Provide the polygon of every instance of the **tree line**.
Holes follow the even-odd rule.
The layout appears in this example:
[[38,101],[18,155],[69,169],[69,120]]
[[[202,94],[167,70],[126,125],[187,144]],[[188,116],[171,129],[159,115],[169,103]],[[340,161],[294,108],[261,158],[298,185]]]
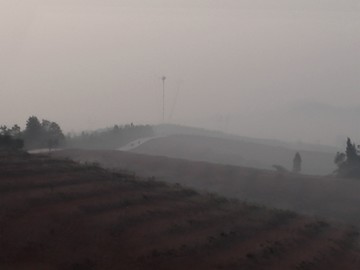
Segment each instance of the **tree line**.
[[0,126],[0,149],[4,150],[19,150],[24,148],[28,150],[48,148],[49,150],[60,147],[66,147],[88,149],[116,149],[132,141],[145,137],[150,137],[154,135],[152,127],[148,125],[137,125],[131,124],[120,126],[122,125],[115,125],[112,127],[94,131],[82,132],[79,134],[69,134],[65,136],[59,124],[55,122],[44,119],[40,121],[38,117],[34,116],[30,116],[26,122],[25,130],[21,130],[20,126],[16,125],[9,127],[5,125]]
[[69,134],[66,138],[67,146],[72,148],[93,149],[116,149],[129,143],[135,140],[146,137],[150,137],[154,136],[153,128],[149,125],[135,125],[131,123],[126,125],[115,125],[112,127],[100,130],[93,131],[87,132],[82,132],[79,134]]
[[13,127],[8,127],[5,125],[0,126],[0,149],[12,149],[19,150],[25,147],[26,149],[47,148],[51,149],[52,148],[62,146],[65,142],[65,137],[59,125],[55,122],[44,119],[40,122],[40,120],[35,116],[30,116],[27,121],[25,129],[22,131],[20,127],[16,123]]

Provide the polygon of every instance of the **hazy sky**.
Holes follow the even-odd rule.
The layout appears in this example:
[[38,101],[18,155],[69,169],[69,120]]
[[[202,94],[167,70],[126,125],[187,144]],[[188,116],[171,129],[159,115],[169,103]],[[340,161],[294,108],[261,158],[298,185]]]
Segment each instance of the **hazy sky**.
[[[18,123],[23,127],[28,116],[33,115],[58,122],[65,131],[76,131],[125,123],[160,123],[162,116],[162,87],[161,76],[166,75],[166,117],[168,122],[201,126],[250,136],[335,144],[343,135],[360,139],[360,126],[345,119],[359,117],[360,92],[360,6],[358,1],[318,0],[224,0],[220,1],[200,0],[126,0],[82,0],[0,0],[0,76],[1,106],[0,122],[6,124]],[[316,109],[309,115],[309,106]]]

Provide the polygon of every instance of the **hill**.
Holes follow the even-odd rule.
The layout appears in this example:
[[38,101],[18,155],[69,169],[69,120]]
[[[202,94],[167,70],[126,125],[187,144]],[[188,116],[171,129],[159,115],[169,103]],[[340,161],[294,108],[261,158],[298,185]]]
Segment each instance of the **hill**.
[[[294,142],[281,140],[277,139],[261,138],[257,138],[244,136],[233,134],[226,133],[221,131],[211,130],[207,129],[181,125],[169,124],[162,124],[153,126],[154,133],[159,136],[180,135],[195,135],[209,137],[214,137],[218,138],[235,140],[240,141],[265,145],[276,147],[280,147],[289,149],[297,151],[310,151],[330,153],[333,154],[340,150],[339,148],[332,146],[328,145],[300,142],[301,141]],[[344,140],[346,137],[344,135]]]
[[311,176],[288,173],[283,173],[244,167],[192,161],[117,151],[94,151],[69,150],[55,153],[54,155],[69,157],[79,161],[99,162],[104,167],[128,171],[135,171],[138,175],[146,177],[155,177],[160,180],[172,183],[179,183],[189,187],[218,193],[222,195],[272,207],[286,209],[306,214],[324,217],[339,222],[349,223],[360,227],[360,212],[359,208],[360,202],[359,194],[360,188],[360,181],[353,179],[343,179],[332,177]]
[[[171,136],[157,138],[147,141],[131,151],[137,153],[186,159],[190,160],[203,161],[231,165],[253,167],[263,169],[272,169],[272,165],[280,165],[290,169],[292,168],[292,161],[296,151],[282,146],[276,146],[231,138],[224,138],[200,135],[169,135]],[[327,175],[332,173],[335,169],[334,159],[336,152],[332,153],[302,150],[300,152],[303,162],[303,172],[307,174],[322,175]]]
[[192,190],[151,180],[140,179],[131,174],[110,172],[91,164],[80,165],[72,161],[60,159],[50,159],[45,156],[0,156],[0,227],[0,269],[87,269],[255,269],[360,269],[360,254],[355,247],[357,233],[352,229],[333,226],[323,221],[299,216],[291,212],[276,210],[270,210],[208,194],[200,194]]

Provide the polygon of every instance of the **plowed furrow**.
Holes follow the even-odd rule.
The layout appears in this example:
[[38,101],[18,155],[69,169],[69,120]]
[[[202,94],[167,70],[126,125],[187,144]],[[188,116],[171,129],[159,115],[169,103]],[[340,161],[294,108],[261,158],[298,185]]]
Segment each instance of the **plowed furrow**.
[[31,191],[32,189],[47,188],[54,188],[63,186],[74,185],[87,182],[91,183],[95,182],[108,181],[110,180],[99,180],[99,177],[91,175],[84,178],[84,174],[71,174],[67,173],[63,175],[58,175],[54,174],[44,175],[40,178],[41,177],[30,177],[27,179],[22,179],[21,181],[17,181],[12,179],[2,179],[0,182],[0,193],[3,194],[12,193],[22,191]]
[[[176,233],[169,233],[168,229],[164,231],[163,235],[168,235],[165,237],[158,234],[150,238],[149,245],[144,245],[145,247],[149,246],[159,254],[170,252],[173,253],[174,257],[181,256],[193,255],[194,251],[201,250],[208,252],[225,239],[223,238],[230,237],[242,241],[248,239],[258,232],[264,229],[264,227],[270,228],[279,225],[269,225],[272,220],[271,216],[267,217],[265,215],[257,220],[252,220],[242,211],[238,212],[234,211],[227,214],[225,212],[220,216],[206,217],[197,224],[195,219],[189,223],[186,229],[181,228],[181,230]],[[149,252],[149,248],[145,249],[144,249],[143,253]],[[168,227],[174,226],[171,223]],[[153,256],[145,255],[151,258]],[[175,227],[175,231],[179,228]],[[155,247],[153,243],[156,243]]]
[[[181,236],[185,239],[189,239],[190,243],[184,243],[180,246],[175,245],[171,248],[167,248],[159,249],[157,253],[147,257],[154,262],[150,265],[155,265],[164,260],[169,260],[169,264],[174,264],[177,270],[176,266],[181,260],[185,260],[189,265],[184,267],[194,267],[193,270],[204,266],[212,268],[216,265],[221,265],[221,262],[229,260],[234,261],[235,259],[245,255],[249,250],[258,248],[259,240],[268,239],[265,237],[273,236],[268,240],[276,239],[278,234],[283,233],[283,230],[289,227],[296,226],[301,223],[298,219],[294,219],[285,224],[269,225],[261,223],[248,224],[239,218],[229,226],[222,226],[220,219],[216,227],[218,230],[203,230],[198,235],[205,231],[201,242],[194,242],[190,241],[197,236],[184,234],[186,235]],[[165,269],[170,266],[166,264],[163,269]],[[177,243],[172,240],[168,243]],[[289,231],[290,237],[293,233]],[[147,264],[150,261],[145,260]]]

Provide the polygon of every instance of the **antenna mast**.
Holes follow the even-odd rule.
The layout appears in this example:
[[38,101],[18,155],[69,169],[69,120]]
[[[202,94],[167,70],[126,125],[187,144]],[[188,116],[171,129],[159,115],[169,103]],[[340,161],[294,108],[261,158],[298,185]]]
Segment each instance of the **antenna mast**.
[[165,120],[165,83],[166,77],[164,76],[160,79],[162,79],[163,85],[163,117],[162,117],[163,119],[162,120],[164,124]]

